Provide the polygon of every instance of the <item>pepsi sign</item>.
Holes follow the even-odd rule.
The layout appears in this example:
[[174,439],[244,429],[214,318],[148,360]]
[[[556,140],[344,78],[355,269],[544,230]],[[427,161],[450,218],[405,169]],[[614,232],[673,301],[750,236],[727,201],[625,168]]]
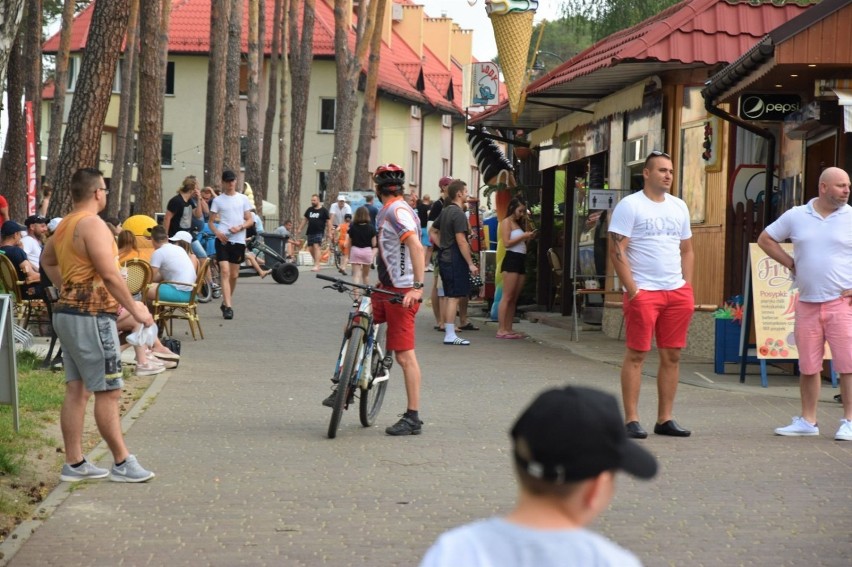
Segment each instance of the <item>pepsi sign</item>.
[[739,100],[739,117],[747,120],[762,121],[783,121],[785,117],[801,109],[801,97],[797,95],[785,94],[743,94]]

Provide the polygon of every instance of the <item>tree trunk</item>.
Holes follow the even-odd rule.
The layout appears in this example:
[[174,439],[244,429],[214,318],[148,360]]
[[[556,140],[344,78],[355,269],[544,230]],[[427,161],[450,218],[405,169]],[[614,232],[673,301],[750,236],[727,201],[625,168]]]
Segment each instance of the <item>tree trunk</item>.
[[241,163],[240,156],[240,83],[241,43],[242,0],[232,0],[228,33],[226,93],[224,121],[225,128],[224,147],[224,169],[229,169],[233,171],[239,176]]
[[55,58],[54,100],[51,110],[51,120],[49,132],[47,159],[45,174],[46,182],[55,186],[55,181],[62,134],[62,126],[64,122],[64,114],[71,32],[75,2],[71,0],[65,0],[62,13],[62,17],[59,48]]
[[25,70],[23,49],[26,33],[25,27],[21,26],[17,37],[9,54],[7,69],[8,87],[6,91],[7,97],[8,125],[4,147],[4,154],[0,168],[0,186],[3,194],[8,200],[10,218],[20,220],[26,217],[26,150],[25,123],[21,101],[24,94]]
[[208,60],[207,101],[206,109],[204,152],[204,185],[209,186],[218,186],[223,167],[224,155],[224,131],[222,127],[222,118],[225,112],[225,98],[227,67],[228,25],[230,17],[230,0],[212,0],[211,5],[210,40],[210,56]]
[[93,13],[85,50],[79,74],[60,153],[54,192],[50,207],[50,216],[63,216],[71,208],[70,179],[76,169],[82,167],[94,167],[98,165],[101,136],[111,94],[118,59],[129,16],[129,0],[113,0],[109,2],[96,2]]
[[120,218],[126,218],[130,216],[131,206],[131,197],[137,193],[133,178],[134,168],[138,167],[136,160],[137,139],[133,134],[136,130],[136,113],[139,91],[139,77],[140,59],[139,55],[140,49],[138,22],[137,22],[135,54],[131,71],[131,81],[128,95],[129,101],[128,115],[131,121],[133,128],[127,140],[126,157],[122,180],[122,186],[127,189],[121,193],[121,199]]
[[270,192],[267,181],[271,170],[271,153],[273,130],[277,111],[278,85],[278,70],[281,57],[281,21],[282,0],[274,0],[273,21],[271,27],[272,38],[271,55],[269,62],[268,89],[267,104],[265,114],[263,137],[261,147],[261,162],[260,166],[264,189],[263,192],[264,198],[269,199]]
[[0,89],[6,84],[6,71],[11,50],[12,50],[24,11],[24,0],[0,0]]
[[361,61],[367,50],[375,19],[377,2],[370,2],[370,16],[364,2],[359,3],[356,33],[355,52],[350,51],[348,38],[351,30],[351,3],[347,0],[335,0],[334,10],[335,18],[335,33],[334,37],[337,81],[334,150],[329,175],[329,189],[325,203],[335,202],[340,190],[348,190],[352,187],[351,166],[350,162],[353,146],[353,133],[355,116],[358,102],[357,93],[358,80],[361,72]]
[[139,154],[138,179],[140,184],[136,212],[152,216],[162,209],[162,133],[164,92],[166,67],[164,54],[167,44],[168,22],[171,0],[155,0],[145,3],[144,9],[140,9],[140,41],[141,45],[140,60],[139,121]]
[[387,0],[373,0],[378,3],[374,20],[375,24],[370,41],[370,50],[364,95],[356,156],[353,187],[360,190],[371,190],[373,185],[369,162],[376,125],[376,107],[381,46],[382,42],[382,25],[385,15]]
[[247,127],[245,171],[245,180],[253,189],[253,196],[258,212],[261,212],[261,207],[263,196],[263,185],[261,181],[262,176],[260,170],[260,145],[261,139],[259,101],[260,96],[259,73],[260,62],[262,58],[260,40],[259,23],[260,6],[259,0],[249,0],[249,8],[248,25],[249,29],[248,46],[248,92],[246,112],[247,118]]
[[[42,93],[42,0],[27,0],[25,59],[26,76],[25,83],[25,99],[32,103],[33,120],[35,136],[36,184],[40,186],[41,160],[41,117]],[[36,207],[39,202],[36,198]]]
[[279,126],[277,179],[278,183],[278,201],[279,221],[282,226],[287,220],[292,220],[296,218],[288,208],[288,177],[289,169],[288,165],[289,155],[289,97],[290,59],[287,54],[289,43],[289,32],[290,6],[291,0],[282,0],[282,17],[280,30],[282,55],[279,60],[280,70],[280,92],[278,124]]
[[[301,181],[303,169],[303,148],[307,114],[311,68],[313,57],[313,35],[316,0],[291,1],[289,29],[290,37],[290,67],[292,100],[291,111],[291,134],[287,202],[284,210],[285,218],[298,219],[301,196]],[[301,10],[302,22],[300,36],[298,23]]]
[[131,112],[135,95],[131,88],[133,84],[133,71],[135,67],[137,41],[139,26],[139,0],[131,0],[131,5],[125,47],[124,58],[121,64],[121,93],[115,154],[114,158],[111,185],[111,190],[108,206],[108,216],[124,218],[120,214],[125,202],[129,204],[130,185],[123,184],[125,167],[132,169],[131,151],[133,135],[135,131],[135,117]]

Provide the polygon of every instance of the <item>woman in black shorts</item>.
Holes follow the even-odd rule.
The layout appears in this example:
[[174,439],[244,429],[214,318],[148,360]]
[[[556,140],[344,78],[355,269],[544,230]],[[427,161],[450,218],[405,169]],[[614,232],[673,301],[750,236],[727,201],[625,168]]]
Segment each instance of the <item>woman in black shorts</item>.
[[520,339],[525,336],[512,330],[518,298],[525,282],[526,242],[536,237],[536,232],[527,230],[527,223],[526,206],[518,199],[512,199],[508,205],[507,214],[499,226],[499,238],[503,241],[506,251],[501,267],[503,286],[502,296],[498,308],[498,328],[496,337],[503,339]]

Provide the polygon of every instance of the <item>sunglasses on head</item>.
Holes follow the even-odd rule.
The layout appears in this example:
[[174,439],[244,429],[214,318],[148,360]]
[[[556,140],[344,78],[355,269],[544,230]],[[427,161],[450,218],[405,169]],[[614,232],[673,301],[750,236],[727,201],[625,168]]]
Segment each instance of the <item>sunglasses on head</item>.
[[648,157],[664,157],[668,158],[672,157],[667,153],[662,151],[656,150],[652,150],[654,151],[651,151]]

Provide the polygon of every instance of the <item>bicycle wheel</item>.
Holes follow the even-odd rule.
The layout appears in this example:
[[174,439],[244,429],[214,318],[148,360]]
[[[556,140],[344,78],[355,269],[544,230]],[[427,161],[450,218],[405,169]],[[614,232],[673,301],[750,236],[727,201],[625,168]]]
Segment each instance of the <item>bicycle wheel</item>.
[[207,303],[211,301],[213,297],[212,294],[212,288],[206,281],[202,286],[197,296],[197,301],[201,303]]
[[338,427],[349,396],[354,393],[353,374],[359,356],[362,351],[365,337],[364,330],[358,326],[351,330],[351,335],[345,346],[346,351],[343,356],[343,361],[338,378],[338,382],[334,404],[328,428],[328,436],[331,440],[336,437]]
[[[369,427],[373,425],[382,405],[388,383],[388,379],[379,382],[371,381],[367,389],[361,389],[360,395],[359,414],[361,424],[365,427]],[[386,328],[386,324],[381,324],[376,332],[374,350],[373,348],[371,363],[371,370],[374,380],[380,372],[384,370],[381,363],[385,356]]]

